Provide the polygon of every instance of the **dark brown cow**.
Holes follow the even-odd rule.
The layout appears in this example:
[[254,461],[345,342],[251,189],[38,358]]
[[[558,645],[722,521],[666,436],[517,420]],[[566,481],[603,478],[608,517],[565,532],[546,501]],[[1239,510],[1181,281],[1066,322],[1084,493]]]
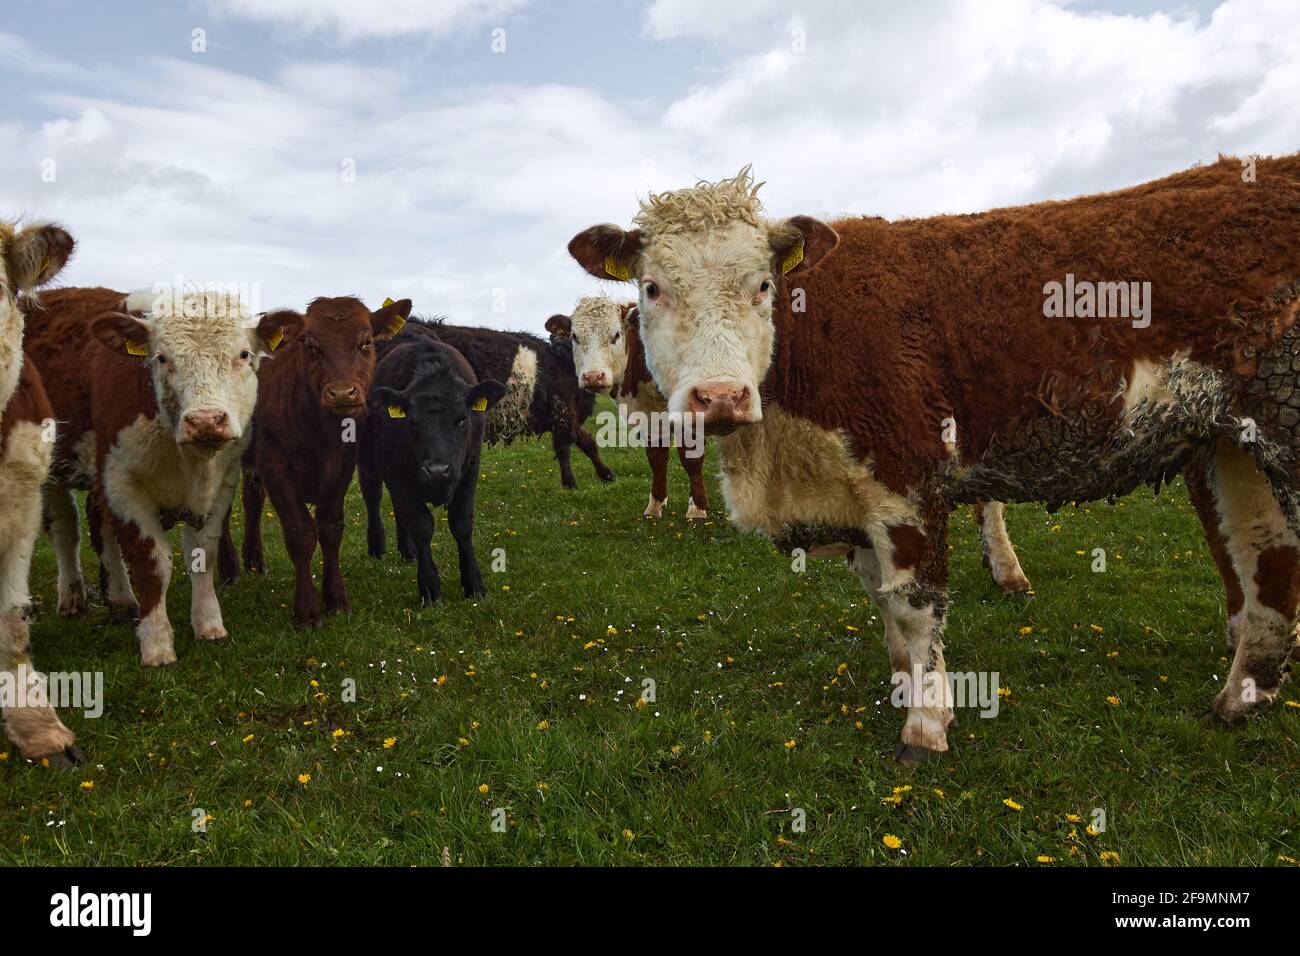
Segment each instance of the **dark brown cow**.
[[[262,367],[251,447],[245,457],[243,560],[248,570],[265,570],[260,524],[267,493],[281,522],[286,548],[295,568],[296,583],[293,619],[299,627],[320,627],[322,610],[336,612],[351,609],[338,559],[344,524],[344,500],[356,467],[359,432],[376,363],[376,343],[399,332],[413,305],[408,298],[371,312],[357,298],[319,298],[310,303],[304,316],[293,313],[303,329]],[[320,593],[313,582],[312,562],[318,542],[324,560]]]
[[1233,665],[1212,712],[1233,724],[1273,702],[1284,677],[1300,595],[1300,179],[1300,156],[1255,160],[1253,177],[1229,157],[1137,188],[1064,202],[892,223],[867,217],[824,224],[806,216],[767,220],[747,170],[735,179],[651,197],[642,206],[633,231],[598,225],[574,237],[569,250],[590,273],[636,280],[648,364],[673,409],[698,413],[717,432],[728,505],[736,522],[785,542],[829,545],[840,549],[882,609],[901,702],[909,708],[898,756],[909,760],[947,749],[946,729],[952,715],[941,644],[947,608],[947,517],[954,504],[982,499],[1063,502],[1113,498],[1194,467],[1204,520],[1219,533],[1241,595]]
[[[41,323],[29,322],[27,346],[43,378],[60,425],[48,497],[61,581],[71,594],[85,590],[75,561],[78,537],[74,488],[89,488],[100,520],[97,535],[101,563],[107,582],[105,598],[113,617],[136,617],[142,664],[155,667],[176,661],[173,632],[164,601],[173,569],[169,528],[183,522],[182,556],[191,578],[191,624],[197,640],[217,640],[227,635],[214,587],[216,547],[235,487],[257,393],[257,369],[261,356],[274,350],[297,319],[289,313],[254,319],[238,297],[223,290],[188,287],[173,290],[162,286],[129,294],[106,289],[63,289],[45,295]],[[60,607],[71,613],[80,608],[61,597]]]

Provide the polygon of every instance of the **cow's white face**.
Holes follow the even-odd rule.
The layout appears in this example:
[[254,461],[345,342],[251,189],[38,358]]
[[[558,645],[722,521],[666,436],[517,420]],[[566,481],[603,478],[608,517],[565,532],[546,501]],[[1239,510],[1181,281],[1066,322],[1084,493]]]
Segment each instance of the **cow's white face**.
[[639,289],[639,327],[649,370],[668,401],[669,412],[702,415],[706,428],[720,433],[762,420],[759,388],[770,367],[774,344],[773,308],[779,277],[812,267],[839,239],[831,228],[806,216],[772,222],[764,218],[748,168],[732,180],[649,197],[635,220],[639,228],[628,233],[613,225],[596,226],[577,235],[569,246],[570,252],[592,275],[636,281]]
[[127,298],[126,313],[111,313],[94,320],[92,331],[106,347],[134,356],[149,365],[160,420],[170,429],[178,445],[210,453],[244,436],[251,419],[257,395],[256,372],[261,355],[278,347],[290,324],[301,325],[301,317],[291,312],[274,313],[257,322],[238,298],[219,292],[199,292],[170,300],[139,292]]
[[577,303],[570,318],[569,335],[573,348],[574,362],[580,385],[590,391],[603,393],[622,383],[628,360],[627,339],[624,321],[625,307],[604,296],[582,298]]

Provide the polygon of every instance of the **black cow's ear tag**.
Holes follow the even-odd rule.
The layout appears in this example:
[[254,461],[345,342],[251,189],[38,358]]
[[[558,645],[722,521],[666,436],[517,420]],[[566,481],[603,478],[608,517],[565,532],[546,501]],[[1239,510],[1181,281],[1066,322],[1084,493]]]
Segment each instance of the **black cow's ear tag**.
[[394,419],[401,419],[407,417],[404,409],[399,406],[391,403],[387,408],[388,416]]

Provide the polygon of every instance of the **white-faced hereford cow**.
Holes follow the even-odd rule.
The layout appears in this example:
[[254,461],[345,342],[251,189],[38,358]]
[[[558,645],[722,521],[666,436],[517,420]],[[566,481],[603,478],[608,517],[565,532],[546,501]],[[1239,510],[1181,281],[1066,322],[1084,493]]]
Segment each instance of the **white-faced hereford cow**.
[[[545,325],[554,338],[570,339],[581,386],[596,393],[607,392],[631,413],[638,412],[648,416],[667,411],[667,404],[649,372],[639,331],[639,311],[634,303],[617,303],[605,296],[580,298],[571,316],[555,315]],[[1024,592],[1031,589],[1005,528],[1005,506],[1000,502],[977,502],[972,509],[981,534],[983,561],[997,585],[1006,593]],[[670,445],[646,445],[652,471],[652,492],[644,516],[658,519],[667,496],[667,463]],[[690,503],[687,518],[704,518],[707,514],[707,492],[702,479],[703,449],[695,457],[679,446],[680,461],[690,477]]]
[[[643,417],[642,437],[652,473],[652,489],[643,516],[654,519],[661,517],[667,497],[667,468],[673,437],[668,427],[653,427],[667,411],[667,404],[647,370],[637,327],[637,309],[632,303],[619,303],[603,295],[578,299],[571,316],[552,315],[545,326],[555,342],[569,341],[580,387],[595,394],[610,394],[631,422]],[[707,518],[708,500],[702,473],[704,458],[703,434],[698,434],[698,448],[690,449],[688,441],[678,445],[679,459],[690,481],[687,519]]]
[[256,370],[261,356],[273,350],[300,319],[288,311],[255,320],[237,296],[222,291],[189,288],[183,291],[122,293],[106,289],[65,289],[44,296],[45,321],[28,332],[28,349],[41,372],[61,426],[49,496],[51,534],[60,568],[60,607],[71,614],[84,607],[84,584],[76,562],[78,536],[74,488],[89,487],[100,525],[100,558],[106,577],[105,602],[120,616],[136,617],[142,663],[152,667],[175,662],[173,632],[164,603],[173,565],[168,529],[183,521],[182,557],[192,576],[191,623],[197,639],[214,640],[227,636],[213,581],[220,531],[237,482],[257,392]]
[[30,563],[40,528],[43,485],[49,473],[53,452],[53,412],[35,367],[23,350],[24,319],[18,296],[28,299],[32,290],[54,278],[72,253],[74,242],[69,233],[53,225],[30,225],[20,230],[11,222],[0,221],[0,701],[6,734],[24,756],[66,766],[81,759],[71,731],[63,725],[48,700],[44,675],[32,666],[28,620]]
[[[923,695],[946,684],[942,639],[947,609],[947,516],[956,503],[984,500],[1063,502],[1113,498],[1185,471],[1213,542],[1219,540],[1241,591],[1234,662],[1211,711],[1232,724],[1273,701],[1285,676],[1300,595],[1300,519],[1300,156],[1257,160],[1255,181],[1243,181],[1241,162],[1228,158],[1131,189],[1064,202],[918,220],[765,218],[749,175],[647,198],[630,232],[613,225],[594,226],[573,238],[570,252],[592,275],[636,280],[647,364],[673,410],[700,412],[719,437],[724,493],[735,521],[790,546],[837,546],[881,607],[894,671],[911,696],[897,756],[908,760],[946,749],[951,697]],[[1076,290],[1068,309],[1052,301],[1066,287]]]

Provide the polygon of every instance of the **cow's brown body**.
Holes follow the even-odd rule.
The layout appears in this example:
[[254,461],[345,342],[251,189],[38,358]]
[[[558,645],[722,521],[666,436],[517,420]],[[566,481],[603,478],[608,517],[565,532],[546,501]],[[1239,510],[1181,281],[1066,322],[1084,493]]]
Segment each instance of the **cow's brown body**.
[[[326,612],[347,611],[350,607],[339,560],[344,525],[343,504],[356,467],[360,426],[366,413],[366,395],[376,366],[374,338],[392,335],[410,313],[411,302],[407,299],[372,314],[354,297],[314,300],[307,309],[302,333],[281,348],[261,369],[253,439],[247,455],[243,486],[245,526],[243,561],[249,570],[265,570],[260,525],[265,497],[268,493],[279,517],[296,578],[294,620],[298,626],[319,627],[323,607]],[[322,580],[319,594],[313,581],[312,562],[318,542],[322,556]]]
[[[1300,600],[1300,156],[1257,160],[1253,179],[1231,158],[1117,193],[970,215],[892,222],[864,217],[825,224],[806,217],[766,220],[749,176],[648,198],[631,232],[600,225],[577,235],[569,249],[590,272],[637,278],[648,362],[673,407],[697,409],[710,424],[735,430],[719,438],[724,490],[734,520],[784,543],[842,553],[881,608],[898,687],[908,711],[898,756],[911,760],[946,748],[951,698],[928,696],[923,686],[944,687],[943,633],[947,608],[947,517],[955,504],[990,499],[1060,503],[1118,496],[1185,471],[1227,590],[1237,654],[1212,711],[1232,724],[1273,702],[1286,671]],[[1071,277],[1089,283],[1150,282],[1150,317],[1048,317],[1048,285]],[[696,264],[726,260],[721,273]]]

